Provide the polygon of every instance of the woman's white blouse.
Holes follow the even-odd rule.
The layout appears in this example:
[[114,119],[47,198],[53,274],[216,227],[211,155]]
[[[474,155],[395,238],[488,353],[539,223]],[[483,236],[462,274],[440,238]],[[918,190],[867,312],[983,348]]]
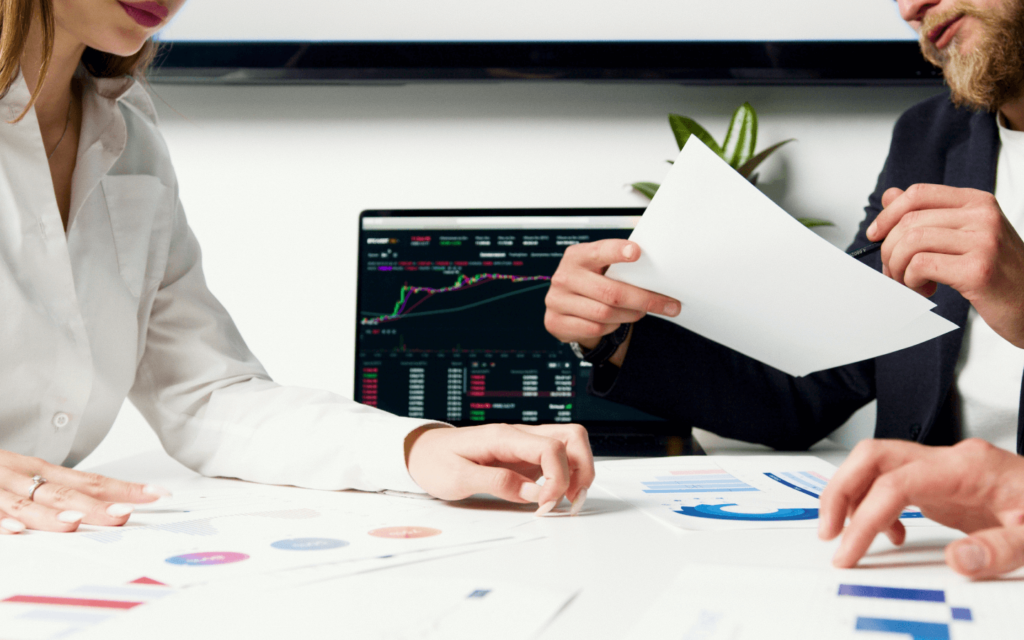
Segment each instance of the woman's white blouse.
[[82,127],[66,235],[57,206],[46,156],[34,110],[17,124],[9,124],[30,100],[26,84],[20,78],[0,102],[0,319],[0,448],[70,466],[84,458],[107,434],[126,396],[139,408],[171,455],[202,474],[317,488],[421,491],[406,471],[403,442],[410,431],[430,422],[398,417],[327,392],[276,385],[248,349],[229,316],[205,285],[199,246],[186,221],[167,147],[157,129],[155,109],[146,91],[131,79],[96,79],[80,73],[84,86]]

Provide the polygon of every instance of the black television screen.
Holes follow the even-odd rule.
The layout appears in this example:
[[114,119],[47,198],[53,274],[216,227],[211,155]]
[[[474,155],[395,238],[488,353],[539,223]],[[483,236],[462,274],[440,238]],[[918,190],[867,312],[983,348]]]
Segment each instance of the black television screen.
[[323,81],[498,78],[503,79],[607,79],[712,82],[934,82],[938,75],[918,54],[915,34],[899,17],[895,0],[604,0],[523,0],[513,3],[490,0],[292,0],[286,3],[246,0],[191,1],[159,36],[169,46],[164,55],[157,78],[253,82],[287,80]]

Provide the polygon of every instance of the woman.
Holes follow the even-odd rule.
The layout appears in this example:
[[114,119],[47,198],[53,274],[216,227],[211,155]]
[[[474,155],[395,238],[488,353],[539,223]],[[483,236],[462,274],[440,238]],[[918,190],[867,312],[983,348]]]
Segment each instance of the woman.
[[115,0],[0,0],[0,208],[0,532],[11,534],[29,528],[73,532],[79,524],[122,525],[128,520],[133,504],[155,501],[167,491],[70,470],[106,435],[125,397],[129,397],[153,426],[169,454],[203,474],[314,488],[425,491],[446,500],[484,491],[514,502],[539,502],[539,514],[550,510],[564,494],[578,509],[595,474],[585,430],[575,425],[522,426],[492,425],[458,430],[421,420],[396,417],[325,392],[279,386],[270,380],[204,282],[198,245],[185,220],[167,150],[156,128],[154,106],[137,80],[153,56],[152,36],[178,11],[185,0],[122,2]]

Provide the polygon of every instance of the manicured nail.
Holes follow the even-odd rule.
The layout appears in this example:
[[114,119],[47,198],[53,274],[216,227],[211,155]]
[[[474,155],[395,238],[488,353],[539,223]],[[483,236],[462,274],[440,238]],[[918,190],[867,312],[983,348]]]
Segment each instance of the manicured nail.
[[536,516],[542,516],[552,511],[557,504],[558,501],[555,500],[543,503],[535,513]]
[[21,533],[26,529],[26,525],[17,520],[10,518],[5,518],[0,521],[0,527],[13,533]]
[[538,502],[541,491],[541,487],[534,483],[524,483],[521,487],[519,494],[520,498],[529,502]]
[[57,519],[62,522],[69,523],[75,523],[79,522],[84,519],[84,514],[80,512],[74,511],[65,511],[57,514]]
[[672,316],[674,317],[680,313],[681,308],[679,304],[675,302],[669,302],[664,305],[663,311],[663,315]]
[[168,490],[162,487],[155,485],[145,485],[143,489],[143,493],[148,495],[152,495],[163,498],[164,497],[171,497],[172,493]]
[[105,512],[110,516],[115,517],[122,517],[131,513],[134,511],[134,506],[126,504],[116,503],[109,506]]
[[960,545],[954,550],[954,554],[961,569],[969,573],[974,573],[984,568],[987,564],[987,555],[984,549],[977,544],[969,543],[965,543]]
[[570,517],[578,516],[583,507],[588,495],[587,489],[584,488],[580,490],[576,498],[572,501],[570,511]]
[[623,254],[626,259],[632,259],[637,251],[633,245],[626,245],[623,250]]
[[877,222],[873,221],[870,225],[866,233],[867,237],[872,240],[877,230]]

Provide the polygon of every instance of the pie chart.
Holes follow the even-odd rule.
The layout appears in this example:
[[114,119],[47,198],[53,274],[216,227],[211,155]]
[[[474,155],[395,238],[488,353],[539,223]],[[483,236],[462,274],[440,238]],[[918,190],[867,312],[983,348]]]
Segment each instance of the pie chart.
[[818,518],[818,508],[780,508],[773,511],[763,512],[745,512],[740,509],[737,504],[724,504],[720,505],[699,505],[692,507],[684,506],[675,512],[689,516],[710,519],[741,521],[783,521],[812,520]]

